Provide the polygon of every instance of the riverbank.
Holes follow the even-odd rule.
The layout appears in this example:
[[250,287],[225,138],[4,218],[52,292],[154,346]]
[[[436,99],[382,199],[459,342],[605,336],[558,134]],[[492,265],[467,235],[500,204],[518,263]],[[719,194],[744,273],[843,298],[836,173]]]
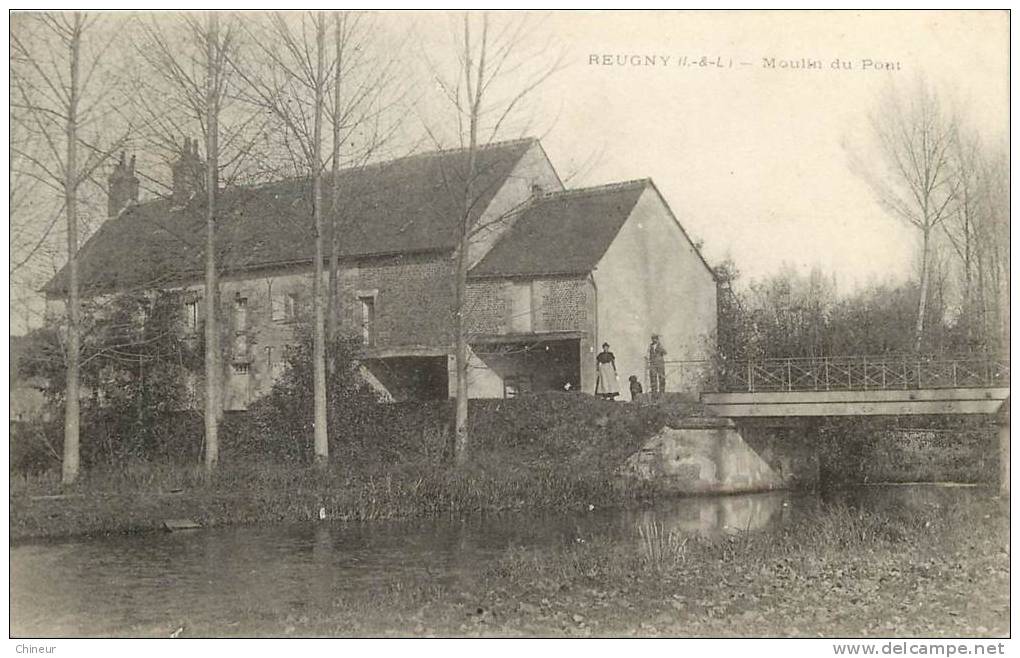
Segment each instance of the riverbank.
[[[617,468],[658,431],[705,412],[696,404],[673,399],[647,405],[608,402],[583,394],[553,393],[508,400],[471,401],[472,458],[464,469],[450,466],[449,403],[364,405],[331,444],[331,464],[323,471],[306,462],[311,449],[298,438],[273,433],[265,425],[266,414],[242,414],[226,419],[221,430],[221,463],[216,476],[207,482],[201,470],[201,431],[180,431],[174,444],[165,446],[164,456],[87,464],[75,485],[61,486],[58,463],[40,473],[10,473],[10,538],[12,542],[58,539],[75,536],[159,530],[167,519],[188,519],[204,527],[327,519],[348,521],[461,515],[512,510],[561,511],[630,506],[656,499],[657,493],[652,486],[619,481]],[[869,460],[845,447],[859,444],[836,437],[818,444],[823,471],[842,472]],[[102,435],[95,427],[89,440]]]
[[145,627],[126,630],[126,634],[161,635],[181,627],[182,636],[256,635],[261,636],[658,636],[999,637],[1009,635],[1009,573],[1008,502],[986,495],[962,503],[877,512],[830,504],[794,520],[747,533],[689,537],[659,526],[644,526],[633,544],[593,540],[568,546],[508,550],[488,567],[461,575],[454,585],[430,575],[391,577],[365,592],[335,591],[331,606],[283,613],[253,611],[250,616],[212,625],[199,618],[173,620],[174,629]]
[[100,464],[86,468],[74,486],[62,487],[57,469],[34,475],[10,475],[10,530],[12,542],[109,533],[139,532],[160,529],[165,519],[188,518],[204,526],[320,520],[368,520],[466,514],[520,509],[567,510],[626,505],[655,494],[650,490],[620,484],[615,472],[622,462],[663,426],[698,411],[697,405],[676,403],[663,406],[613,403],[578,394],[552,394],[505,401],[473,401],[471,420],[473,448],[470,463],[462,468],[451,467],[449,431],[443,424],[447,405],[376,405],[358,423],[357,438],[332,445],[330,466],[322,471],[306,461],[308,451],[294,450],[266,436],[248,416],[225,423],[220,466],[214,478],[207,482],[196,463],[135,460],[115,465]]
[[618,488],[610,474],[500,460],[493,458],[460,470],[431,464],[405,464],[385,472],[368,472],[336,467],[323,472],[313,467],[260,462],[225,465],[211,482],[205,482],[199,468],[137,464],[120,469],[91,472],[72,488],[62,488],[56,475],[12,481],[10,508],[10,536],[12,542],[158,530],[166,519],[189,519],[204,527],[321,520],[355,521],[470,514],[520,509],[564,510],[614,506],[635,500],[642,492]]

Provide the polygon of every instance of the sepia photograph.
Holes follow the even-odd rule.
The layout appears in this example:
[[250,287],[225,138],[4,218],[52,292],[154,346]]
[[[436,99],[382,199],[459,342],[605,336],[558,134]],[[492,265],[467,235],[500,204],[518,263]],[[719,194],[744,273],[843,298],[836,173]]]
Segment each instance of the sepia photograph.
[[[780,641],[784,655],[1004,655],[1010,639],[1010,11],[1001,10],[433,10],[275,9],[99,10],[9,11],[9,647],[15,653],[61,653],[64,640],[144,638],[153,650],[195,638],[678,638],[673,654],[699,639],[757,638],[745,651]],[[96,656],[121,642],[85,645]]]

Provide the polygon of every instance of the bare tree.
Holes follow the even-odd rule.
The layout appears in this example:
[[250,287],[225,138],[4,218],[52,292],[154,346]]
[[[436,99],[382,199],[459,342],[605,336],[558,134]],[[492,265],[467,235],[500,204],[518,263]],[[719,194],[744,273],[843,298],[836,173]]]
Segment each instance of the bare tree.
[[[456,63],[451,73],[444,75],[437,64],[430,61],[429,67],[443,98],[455,111],[458,142],[466,149],[467,161],[465,170],[452,177],[447,192],[457,195],[460,214],[454,286],[454,324],[456,387],[454,458],[459,466],[469,458],[470,444],[468,432],[469,365],[467,319],[465,315],[469,248],[473,235],[487,228],[473,224],[473,212],[485,190],[479,188],[479,149],[506,135],[528,97],[562,67],[562,58],[552,54],[546,42],[535,47],[528,40],[534,28],[534,20],[527,14],[494,24],[487,11],[478,16],[465,12],[454,46]],[[435,146],[442,148],[444,131],[425,120],[425,128]]]
[[245,96],[251,103],[272,114],[282,123],[293,142],[287,141],[293,154],[311,180],[312,208],[315,241],[313,275],[313,386],[314,408],[314,452],[317,462],[324,465],[328,459],[328,443],[326,399],[324,268],[325,246],[324,242],[323,177],[326,164],[323,157],[324,114],[332,83],[330,72],[336,64],[336,58],[328,58],[327,18],[323,11],[302,13],[297,19],[282,13],[273,14],[265,21],[251,28],[252,43],[256,43],[260,61],[253,66],[243,66],[234,61],[234,68],[246,83]]
[[209,12],[207,21],[206,42],[205,120],[206,126],[206,217],[205,272],[206,321],[205,332],[206,344],[205,367],[205,450],[204,463],[207,476],[215,471],[219,459],[218,420],[220,411],[219,378],[219,356],[218,327],[216,313],[218,294],[218,281],[215,258],[217,201],[219,183],[218,146],[219,130],[218,125],[221,85],[221,73],[223,65],[218,16],[215,12]]
[[982,153],[977,135],[961,130],[954,132],[952,146],[952,175],[956,178],[957,198],[946,221],[942,223],[943,232],[959,261],[962,283],[961,298],[961,320],[965,325],[967,343],[973,343],[976,339],[975,333],[981,322],[982,308],[976,303],[980,294],[976,289],[975,275],[977,256],[977,227],[980,223],[982,176],[984,171],[981,165]]
[[244,113],[229,102],[236,94],[236,80],[229,62],[237,58],[239,48],[237,20],[229,14],[223,26],[217,12],[209,11],[204,18],[185,14],[171,23],[164,17],[140,21],[138,51],[148,67],[141,75],[148,83],[135,101],[140,114],[148,118],[145,140],[154,150],[164,151],[169,159],[180,155],[178,139],[196,126],[203,136],[205,155],[202,185],[205,195],[204,269],[205,327],[204,465],[208,476],[215,472],[219,457],[218,423],[222,413],[222,351],[220,339],[221,321],[217,312],[219,304],[218,222],[224,211],[220,192],[223,186],[251,176],[249,165],[256,160],[255,147],[261,127],[257,113]]
[[81,320],[78,262],[80,206],[85,185],[94,181],[93,176],[126,141],[130,133],[130,126],[116,131],[120,82],[109,66],[109,51],[112,40],[102,33],[101,16],[74,12],[31,14],[17,17],[11,31],[12,75],[12,106],[25,121],[24,125],[34,136],[26,142],[39,149],[30,151],[12,143],[12,151],[25,167],[20,173],[30,176],[50,191],[62,197],[63,214],[66,219],[66,263],[67,373],[62,470],[62,482],[73,483],[79,474],[80,370]]
[[922,345],[931,274],[932,234],[949,216],[959,193],[959,182],[953,172],[952,153],[956,130],[956,120],[943,109],[935,92],[923,79],[919,79],[908,96],[897,87],[889,87],[875,110],[869,117],[878,156],[865,164],[859,156],[851,164],[871,187],[879,203],[895,217],[916,228],[921,233],[920,278],[919,296],[914,334],[914,350],[919,351]]
[[[1010,229],[1010,175],[1008,148],[1003,146],[996,148],[985,148],[978,164],[981,171],[979,177],[977,222],[974,228],[974,253],[977,302],[980,309],[982,334],[988,346],[1000,350],[1008,350],[1009,345]],[[1008,144],[1005,139],[1000,144]]]
[[[401,124],[402,117],[391,112],[405,96],[397,82],[397,59],[392,56],[385,58],[372,51],[371,36],[376,27],[373,17],[363,12],[333,12],[334,60],[332,64],[332,98],[326,109],[332,135],[330,212],[326,221],[329,258],[329,278],[326,305],[326,335],[331,343],[337,338],[339,327],[339,280],[340,238],[343,222],[345,202],[342,169],[352,169],[366,164],[388,144]],[[330,371],[336,366],[330,359]]]

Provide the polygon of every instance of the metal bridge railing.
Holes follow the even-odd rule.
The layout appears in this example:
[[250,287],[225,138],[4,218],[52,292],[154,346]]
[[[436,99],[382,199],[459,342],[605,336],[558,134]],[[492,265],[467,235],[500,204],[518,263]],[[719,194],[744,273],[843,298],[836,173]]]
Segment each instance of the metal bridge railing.
[[719,389],[724,392],[817,391],[847,391],[959,388],[1005,387],[1009,385],[1009,358],[978,355],[951,357],[883,356],[870,356],[765,359],[726,364],[718,374]]

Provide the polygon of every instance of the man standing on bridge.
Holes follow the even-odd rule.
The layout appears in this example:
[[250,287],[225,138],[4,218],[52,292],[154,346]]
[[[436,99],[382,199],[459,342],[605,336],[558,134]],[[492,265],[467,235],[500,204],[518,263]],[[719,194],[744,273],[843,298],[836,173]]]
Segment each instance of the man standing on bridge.
[[650,382],[650,392],[653,396],[658,397],[665,392],[665,363],[664,358],[667,353],[660,341],[660,337],[656,334],[652,334],[651,341],[648,352],[649,376]]

